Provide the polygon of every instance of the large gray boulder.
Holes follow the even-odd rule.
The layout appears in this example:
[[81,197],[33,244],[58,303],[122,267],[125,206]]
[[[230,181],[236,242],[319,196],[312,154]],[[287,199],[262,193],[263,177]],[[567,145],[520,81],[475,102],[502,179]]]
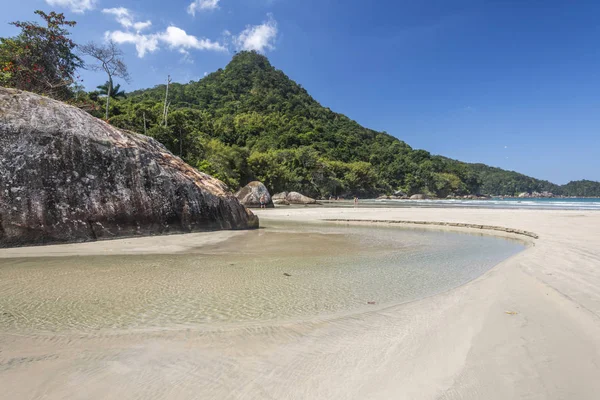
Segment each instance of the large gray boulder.
[[274,201],[277,200],[285,200],[288,194],[288,192],[280,192],[282,193],[278,193],[272,196],[272,200]]
[[428,199],[428,196],[427,196],[423,194],[415,194],[410,197],[411,200],[419,200]]
[[8,246],[83,241],[133,236],[227,229],[258,228],[258,218],[243,206],[222,182],[189,166],[152,138],[120,130],[74,107],[34,94],[0,87],[0,247]]
[[266,207],[271,208],[275,207],[268,190],[265,185],[258,181],[253,181],[240,190],[235,195],[242,204],[247,207],[260,207],[260,199],[264,196],[265,203]]
[[293,204],[305,204],[303,205],[312,204],[316,204],[317,202],[316,200],[309,197],[303,195],[297,192],[291,192],[287,194],[286,199],[288,203]]

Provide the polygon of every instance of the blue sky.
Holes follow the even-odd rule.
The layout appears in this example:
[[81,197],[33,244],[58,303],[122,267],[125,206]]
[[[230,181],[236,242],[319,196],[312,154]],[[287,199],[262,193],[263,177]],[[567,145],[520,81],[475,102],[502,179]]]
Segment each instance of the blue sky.
[[[414,147],[469,162],[482,162],[560,183],[578,179],[600,180],[600,1],[423,0],[419,1],[309,0],[26,0],[11,2],[3,0],[0,36],[14,35],[17,31],[6,23],[15,20],[31,20],[35,9],[62,11],[79,24],[72,32],[75,42],[102,41],[108,36],[119,42],[134,79],[126,89],[149,87],[165,81],[168,73],[178,82],[201,79],[204,75],[226,65],[236,49],[254,49],[265,53],[274,65],[302,85],[323,105],[345,114],[368,127],[390,133]],[[106,80],[100,75],[84,71],[84,83],[92,88]]]

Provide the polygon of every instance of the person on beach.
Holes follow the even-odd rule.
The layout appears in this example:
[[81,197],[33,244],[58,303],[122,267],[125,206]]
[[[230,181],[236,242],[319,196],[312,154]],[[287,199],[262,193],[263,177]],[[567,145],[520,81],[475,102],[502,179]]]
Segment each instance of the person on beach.
[[354,205],[357,206],[358,204],[358,197],[355,196],[354,199]]
[[260,201],[260,207],[261,209],[266,208],[266,196],[264,193],[262,196],[261,194]]

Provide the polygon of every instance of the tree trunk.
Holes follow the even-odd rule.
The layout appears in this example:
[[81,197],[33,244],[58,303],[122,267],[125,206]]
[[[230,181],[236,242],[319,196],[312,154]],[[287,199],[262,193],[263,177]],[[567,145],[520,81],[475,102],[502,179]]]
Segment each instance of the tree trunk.
[[168,111],[168,97],[169,85],[171,81],[170,75],[168,75],[166,89],[164,105],[163,112],[163,122],[166,128],[167,125],[167,121],[166,123]]
[[105,115],[105,120],[108,121],[109,109],[109,101],[111,96],[112,84],[112,79],[109,79],[109,84],[107,90],[106,110]]
[[165,110],[164,123],[165,128],[167,127],[168,113],[168,112],[170,105],[170,101],[169,104],[168,102]]

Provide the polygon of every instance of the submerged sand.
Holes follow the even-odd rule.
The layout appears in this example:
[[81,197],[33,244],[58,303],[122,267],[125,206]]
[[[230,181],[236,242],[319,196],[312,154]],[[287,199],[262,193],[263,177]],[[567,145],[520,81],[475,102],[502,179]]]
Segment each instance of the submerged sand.
[[[278,324],[308,319],[352,314],[412,301],[446,291],[477,278],[500,262],[524,249],[520,242],[481,235],[452,233],[418,229],[399,229],[393,226],[279,223],[269,221],[262,230],[251,231],[211,245],[207,244],[175,253],[143,255],[108,255],[49,257],[0,258],[0,332],[32,335],[40,332],[64,335],[73,333],[98,334],[166,328],[170,330],[187,328],[213,330],[243,325]],[[167,245],[164,251],[170,251],[173,246]],[[164,249],[160,244],[152,250]]]
[[[326,219],[397,220],[450,222],[500,226],[537,233],[540,239],[526,238],[532,245],[470,283],[441,294],[406,304],[341,317],[317,318],[307,321],[216,330],[166,329],[79,335],[23,335],[0,333],[0,387],[7,398],[82,399],[128,398],[309,399],[598,399],[600,383],[600,212],[461,209],[346,209],[300,208],[268,210],[258,213],[262,221],[300,221],[304,223]],[[118,252],[125,240],[72,246],[58,251],[64,254]],[[134,239],[137,252],[163,245],[181,246],[172,236],[160,243],[160,238]],[[29,249],[9,250],[12,258],[28,253]],[[183,236],[178,237],[192,248],[201,244]],[[219,240],[224,240],[230,233],[224,232]],[[133,251],[129,243],[125,253]]]

